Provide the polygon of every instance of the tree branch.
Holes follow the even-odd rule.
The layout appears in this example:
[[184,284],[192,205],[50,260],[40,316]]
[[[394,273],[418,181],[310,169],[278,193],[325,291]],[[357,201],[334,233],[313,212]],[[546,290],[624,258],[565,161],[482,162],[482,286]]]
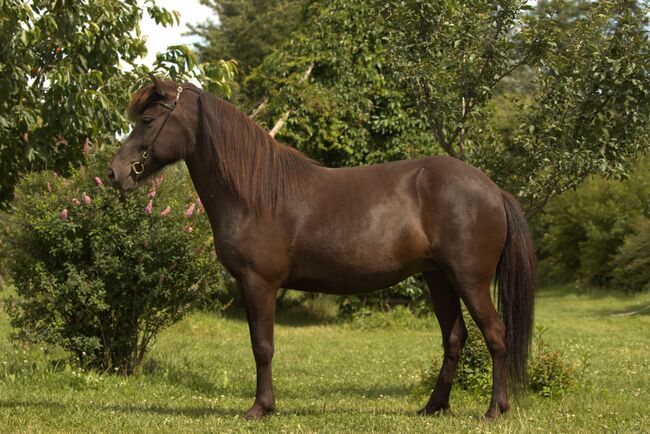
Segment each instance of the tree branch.
[[260,112],[264,110],[269,101],[269,97],[265,96],[264,97],[257,101],[249,111],[249,118],[254,119]]
[[[269,133],[273,138],[285,124],[289,116],[292,111],[291,108],[284,113],[276,123]],[[301,84],[307,81],[312,72],[314,67],[314,62],[310,63],[308,68],[303,75],[299,82]]]

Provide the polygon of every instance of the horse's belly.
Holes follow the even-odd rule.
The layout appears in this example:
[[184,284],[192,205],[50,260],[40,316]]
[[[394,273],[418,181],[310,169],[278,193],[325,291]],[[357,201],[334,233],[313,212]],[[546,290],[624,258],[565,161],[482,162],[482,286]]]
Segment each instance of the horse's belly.
[[434,269],[435,265],[427,259],[422,260],[397,269],[381,269],[371,270],[351,269],[347,267],[339,267],[333,268],[325,267],[319,272],[311,273],[296,277],[282,286],[292,289],[313,292],[319,292],[335,294],[357,294],[369,292],[389,287],[398,283],[413,274]]
[[393,227],[393,231],[388,230],[376,233],[362,232],[346,237],[338,237],[334,235],[320,239],[314,237],[306,246],[294,252],[290,277],[286,283],[287,287],[300,290],[333,293],[361,293],[389,287],[403,280],[412,274],[429,270],[435,268],[429,254],[430,247],[425,236],[411,226],[410,230]]

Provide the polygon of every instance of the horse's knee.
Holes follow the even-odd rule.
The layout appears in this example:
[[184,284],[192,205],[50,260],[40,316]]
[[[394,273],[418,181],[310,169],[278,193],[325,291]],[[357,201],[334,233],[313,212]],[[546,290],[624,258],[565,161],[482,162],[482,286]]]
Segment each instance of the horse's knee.
[[493,325],[487,331],[485,337],[487,346],[490,353],[493,357],[500,357],[505,356],[507,351],[506,336],[506,332],[505,327],[501,321],[495,321]]
[[270,363],[273,357],[274,351],[274,346],[272,342],[263,341],[265,342],[259,342],[253,343],[253,354],[255,359],[257,363],[264,364]]

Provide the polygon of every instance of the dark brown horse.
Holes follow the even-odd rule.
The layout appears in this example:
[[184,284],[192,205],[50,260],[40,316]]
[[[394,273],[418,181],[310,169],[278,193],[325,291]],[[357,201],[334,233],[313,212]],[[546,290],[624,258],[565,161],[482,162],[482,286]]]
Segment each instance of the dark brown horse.
[[[451,157],[434,157],[353,168],[332,169],[320,166],[301,153],[278,142],[230,104],[189,84],[182,85],[153,78],[153,84],[136,92],[127,112],[136,125],[111,163],[108,177],[115,186],[128,191],[165,165],[184,159],[210,221],[219,259],[237,281],[245,303],[257,373],[256,398],[246,417],[259,418],[274,409],[275,399],[272,383],[273,332],[277,291],[279,287],[339,294],[363,293],[391,286],[415,273],[423,273],[443,336],[444,360],[435,388],[420,414],[430,414],[448,409],[451,385],[467,333],[461,312],[461,298],[485,338],[493,363],[493,391],[486,418],[494,418],[509,409],[506,380],[509,373],[514,386],[524,384],[532,327],[535,278],[535,258],[527,223],[514,197],[504,192],[477,169]],[[490,297],[491,278],[497,274],[500,317]]]

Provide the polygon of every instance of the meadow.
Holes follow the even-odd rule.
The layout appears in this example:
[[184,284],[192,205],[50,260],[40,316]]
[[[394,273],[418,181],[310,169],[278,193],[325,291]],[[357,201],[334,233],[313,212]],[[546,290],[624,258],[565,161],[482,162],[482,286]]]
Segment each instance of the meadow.
[[0,432],[393,432],[581,432],[650,432],[650,308],[650,293],[631,296],[597,292],[577,292],[565,287],[543,289],[537,296],[536,324],[547,329],[545,336],[551,347],[561,350],[576,369],[577,384],[561,396],[547,398],[531,395],[512,401],[512,411],[493,424],[480,420],[490,397],[478,397],[462,390],[453,390],[450,415],[420,418],[415,413],[427,400],[414,392],[433,355],[441,353],[439,330],[433,318],[380,313],[355,321],[337,320],[328,297],[282,312],[277,321],[274,372],[277,401],[276,415],[261,421],[245,421],[242,416],[254,399],[255,372],[246,323],[240,311],[232,310],[225,313],[196,312],[160,335],[140,374],[128,378],[96,372],[79,371],[53,348],[16,346],[7,339],[11,329],[5,313],[0,314]]

